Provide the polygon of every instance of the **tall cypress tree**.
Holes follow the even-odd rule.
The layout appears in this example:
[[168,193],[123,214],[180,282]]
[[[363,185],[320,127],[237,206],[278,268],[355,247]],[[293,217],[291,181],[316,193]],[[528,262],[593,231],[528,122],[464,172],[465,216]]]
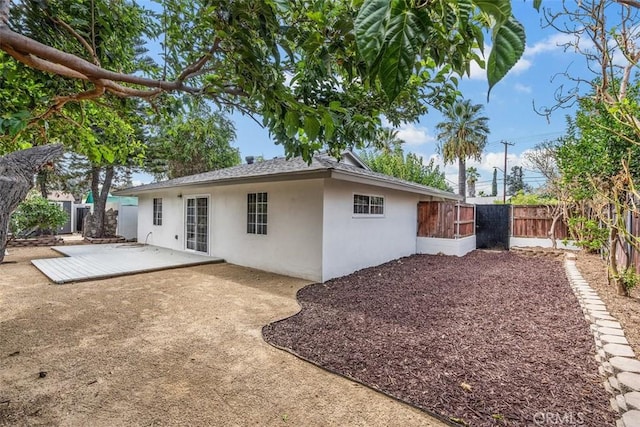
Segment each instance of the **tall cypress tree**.
[[492,187],[491,196],[495,197],[496,195],[497,197],[497,169],[494,168],[493,174]]

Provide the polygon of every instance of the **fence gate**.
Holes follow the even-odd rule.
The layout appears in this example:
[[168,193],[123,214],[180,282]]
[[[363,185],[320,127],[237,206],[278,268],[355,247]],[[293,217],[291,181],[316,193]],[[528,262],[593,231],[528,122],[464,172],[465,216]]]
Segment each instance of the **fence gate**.
[[505,250],[509,248],[509,219],[510,205],[476,205],[476,247],[487,249],[503,249]]

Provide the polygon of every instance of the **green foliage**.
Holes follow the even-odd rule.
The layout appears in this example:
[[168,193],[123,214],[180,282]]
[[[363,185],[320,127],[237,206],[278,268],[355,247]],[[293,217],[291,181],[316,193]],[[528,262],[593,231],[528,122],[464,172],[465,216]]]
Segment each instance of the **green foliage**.
[[65,224],[68,219],[68,215],[56,204],[50,202],[44,198],[38,195],[32,195],[24,200],[13,213],[10,220],[9,229],[14,236],[20,236],[27,235],[37,230],[44,231],[53,231]]
[[514,205],[558,205],[558,200],[548,196],[531,193],[525,193],[524,191],[520,190],[508,200],[508,203]]
[[363,160],[373,171],[446,191],[452,191],[451,187],[447,184],[444,172],[440,170],[439,166],[434,164],[433,158],[425,165],[422,157],[412,153],[405,154],[402,148],[399,144],[394,147],[392,151],[386,150],[381,150],[370,152],[362,152],[361,156]]
[[466,161],[469,157],[480,161],[489,133],[488,117],[481,115],[484,106],[471,104],[471,100],[458,100],[444,112],[444,121],[437,124],[436,128],[439,132],[437,136],[439,143],[438,148],[443,157],[445,164],[458,160],[458,194],[465,196],[466,172]]
[[507,191],[507,195],[515,195],[521,192],[525,193],[527,192],[531,192],[531,187],[524,182],[524,173],[522,167],[518,166],[512,166],[510,174],[506,177]]
[[167,178],[171,179],[179,177],[237,165],[241,162],[239,150],[231,146],[231,142],[235,139],[235,130],[232,122],[219,112],[213,112],[202,103],[191,107],[188,113],[178,115],[173,120],[160,124],[158,133],[152,140],[150,152],[150,171],[160,178]]
[[493,48],[489,56],[487,67],[487,74],[489,85],[488,99],[491,90],[507,73],[517,62],[521,57],[524,52],[525,31],[523,26],[514,17],[510,17],[500,27],[494,28],[492,40],[493,44]]
[[633,266],[623,270],[618,276],[613,278],[620,281],[624,289],[627,296],[629,296],[632,289],[634,289],[640,282],[640,275],[636,271]]
[[569,217],[567,222],[570,234],[574,237],[575,243],[578,246],[590,252],[598,252],[607,245],[608,239],[608,230],[600,225],[599,221],[582,216]]
[[635,268],[631,267],[624,271],[620,279],[622,280],[622,284],[627,294],[630,295],[631,290],[635,288],[640,282],[640,275],[636,273]]
[[472,49],[484,49],[484,29],[492,28],[492,48],[487,65],[489,90],[513,67],[524,51],[525,37],[523,26],[513,18],[510,0],[473,0],[457,1],[449,0],[418,3],[407,0],[365,0],[355,20],[355,33],[359,51],[366,62],[370,75],[379,80],[388,98],[393,101],[401,93],[413,72],[428,64],[429,70],[443,67],[460,75],[469,73],[470,61],[474,60],[484,66],[484,62]]
[[492,181],[492,185],[491,196],[495,197],[496,195],[497,197],[497,169],[494,169],[493,174]]
[[[162,87],[165,96],[149,98],[158,112],[171,111],[178,92],[207,97],[220,109],[258,115],[277,143],[284,145],[286,155],[310,158],[314,152],[326,148],[336,155],[346,148],[362,147],[375,136],[383,117],[394,125],[414,120],[432,107],[443,108],[456,100],[458,76],[469,72],[471,60],[485,65],[479,53],[484,47],[484,30],[491,30],[492,46],[487,65],[490,88],[515,64],[524,46],[524,36],[518,23],[513,20],[510,0],[442,0],[425,2],[376,0],[299,2],[264,0],[229,0],[159,1],[163,10],[155,14],[131,1],[89,0],[11,1],[11,30],[119,74],[114,83],[124,74],[148,77],[166,82],[143,87],[128,83],[121,88],[148,90]],[[58,115],[84,126],[83,112],[69,103],[53,112],[47,108],[58,99],[92,90],[92,84],[78,79],[59,78],[19,65],[9,58],[9,66],[1,71],[16,76],[4,94],[11,109],[3,112],[0,128],[3,150],[14,150],[17,144],[33,144],[59,137]],[[142,39],[156,40],[161,44],[163,64],[157,65],[144,54]],[[109,162],[121,154],[107,154],[108,143],[105,147],[89,147],[82,152],[90,157],[99,154]],[[109,84],[105,87],[120,96],[144,96],[116,91]],[[28,123],[47,132],[24,130]],[[109,101],[109,109],[117,103]]]
[[[119,99],[111,95],[103,97],[100,103],[68,103],[58,109],[49,109],[56,99],[81,93],[88,89],[85,82],[44,73],[17,62],[0,51],[0,86],[0,104],[4,106],[0,120],[0,154],[50,142],[61,142],[76,152],[86,155],[98,163],[117,163],[131,152],[139,153],[141,147],[132,136],[131,124],[142,119],[132,112],[137,108],[137,101]],[[10,10],[12,27],[36,41],[64,51],[91,62],[98,61],[103,67],[127,73],[151,72],[153,68],[141,45],[143,37],[152,37],[154,26],[149,12],[129,1],[115,2],[92,0],[53,0],[45,2],[29,0],[17,3]],[[95,50],[93,54],[79,41],[80,36]],[[61,23],[67,23],[73,30],[69,29]],[[102,131],[95,134],[97,127]]]
[[470,167],[466,169],[466,177],[468,188],[468,196],[471,197],[476,197],[475,185],[480,175],[475,167]]
[[[574,119],[568,118],[568,128],[567,135],[561,139],[557,151],[558,165],[565,186],[575,200],[588,200],[601,191],[607,192],[613,187],[613,178],[621,172],[623,161],[627,161],[633,179],[640,179],[640,141],[632,128],[622,123],[616,118],[613,110],[603,103],[596,103],[590,98],[585,98],[580,101],[578,113]],[[640,80],[627,91],[627,102],[637,102],[640,98]]]
[[471,104],[471,100],[461,100],[452,105],[444,114],[444,121],[437,124],[436,128],[440,133],[436,136],[440,142],[439,150],[443,156],[444,163],[452,163],[458,159],[463,159],[472,158],[477,160],[481,160],[481,155],[486,143],[489,132],[488,123],[488,118],[481,115],[484,106]]

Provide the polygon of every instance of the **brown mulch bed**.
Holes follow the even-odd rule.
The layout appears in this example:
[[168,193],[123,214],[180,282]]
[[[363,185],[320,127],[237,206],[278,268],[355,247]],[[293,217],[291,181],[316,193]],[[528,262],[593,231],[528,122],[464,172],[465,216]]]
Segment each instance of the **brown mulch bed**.
[[582,252],[578,254],[576,265],[585,279],[593,289],[597,291],[600,297],[606,305],[610,313],[619,320],[632,347],[636,355],[640,355],[640,288],[634,288],[631,292],[631,297],[627,297],[618,295],[615,287],[608,284],[607,271],[606,263],[601,259],[599,255]]
[[321,284],[304,287],[297,296],[303,310],[290,318],[265,326],[262,333],[267,341],[317,364],[428,411],[474,426],[531,425],[545,412],[575,418],[584,426],[604,427],[614,425],[614,415],[609,406],[609,397],[597,372],[594,341],[566,278],[562,262],[556,259],[531,257],[509,253],[489,253],[476,251],[462,258],[419,255],[408,257]]

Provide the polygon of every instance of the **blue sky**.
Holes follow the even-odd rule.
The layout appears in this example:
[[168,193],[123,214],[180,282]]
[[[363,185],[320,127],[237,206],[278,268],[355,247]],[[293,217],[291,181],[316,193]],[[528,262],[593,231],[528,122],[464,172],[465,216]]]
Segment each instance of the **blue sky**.
[[[493,166],[503,168],[504,156],[504,147],[500,142],[504,140],[514,144],[509,149],[507,170],[516,165],[523,165],[523,153],[538,143],[548,139],[554,139],[564,134],[566,126],[565,115],[573,113],[571,109],[559,110],[552,114],[549,120],[535,112],[533,106],[553,106],[554,94],[561,84],[572,85],[569,81],[558,78],[552,81],[553,76],[568,69],[574,74],[584,74],[586,67],[583,59],[559,46],[567,38],[553,29],[542,29],[542,14],[535,11],[529,1],[513,0],[514,14],[525,27],[527,38],[526,49],[523,57],[509,73],[492,91],[490,100],[487,104],[487,83],[484,71],[475,66],[470,77],[464,77],[460,86],[463,96],[485,106],[484,115],[488,117],[491,133],[481,162],[468,161],[468,166],[476,166],[481,174],[476,190],[490,191]],[[268,159],[284,155],[283,148],[272,141],[267,130],[261,127],[250,118],[236,113],[233,117],[236,127],[237,137],[233,145],[239,148],[242,158],[248,155],[261,155]],[[443,119],[437,111],[433,110],[428,114],[421,117],[417,123],[409,124],[399,128],[399,137],[406,141],[405,151],[419,154],[427,161],[433,157],[442,166],[442,162],[437,153],[437,141],[435,137],[435,125]],[[457,188],[457,165],[447,165],[444,169],[451,188]],[[525,181],[534,186],[541,184],[541,178],[525,168]],[[552,8],[561,2],[548,0],[543,5]],[[137,176],[136,178],[147,182],[151,177]],[[499,194],[502,180],[500,171],[499,176]]]

